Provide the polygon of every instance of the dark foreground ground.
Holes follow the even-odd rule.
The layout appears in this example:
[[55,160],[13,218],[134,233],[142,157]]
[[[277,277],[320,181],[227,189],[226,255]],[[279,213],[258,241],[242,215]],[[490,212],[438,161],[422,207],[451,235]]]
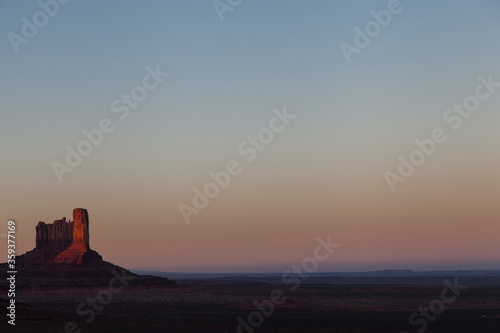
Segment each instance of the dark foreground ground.
[[[97,295],[102,288],[79,294],[75,291],[65,290],[65,295],[51,290],[50,294],[33,291],[17,297],[16,318],[15,328],[6,323],[5,300],[0,310],[2,317],[0,332],[64,332],[68,322],[74,322],[78,327],[74,332],[121,332],[246,332],[349,332],[353,333],[370,332],[417,332],[423,325],[410,326],[409,319],[412,313],[428,306],[434,299],[439,299],[444,286],[434,286],[342,285],[302,285],[294,291],[290,290],[290,285],[279,285],[257,284],[251,285],[201,284],[186,282],[182,285],[170,288],[150,289],[126,289],[114,295],[112,301],[95,312],[95,318],[90,321],[90,307],[81,306],[79,315],[76,310],[80,304]],[[489,333],[500,332],[500,287],[469,287],[452,303],[448,305],[445,311],[430,322],[425,332],[453,333]],[[267,317],[261,314],[253,302],[269,300],[274,290],[280,290],[287,299],[281,304],[274,306],[273,311],[267,307],[263,310],[273,312]],[[238,316],[255,325],[238,330]]]

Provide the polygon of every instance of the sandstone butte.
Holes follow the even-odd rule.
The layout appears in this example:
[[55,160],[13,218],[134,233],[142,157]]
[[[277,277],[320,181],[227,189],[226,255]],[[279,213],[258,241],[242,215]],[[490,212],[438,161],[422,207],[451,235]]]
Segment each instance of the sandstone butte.
[[[103,260],[100,254],[90,248],[89,225],[89,215],[86,209],[77,208],[73,210],[73,221],[68,221],[65,217],[50,224],[39,222],[36,227],[36,240],[34,249],[16,257],[16,269],[18,273],[17,277],[21,290],[35,289],[37,291],[42,289],[59,290],[94,288],[106,284],[113,276],[113,271],[135,276],[134,280],[130,283],[130,287],[138,286],[142,288],[147,287],[173,286],[175,282],[162,277],[135,274],[123,268]],[[7,271],[7,263],[1,263],[0,270]],[[0,290],[5,289],[6,285],[0,281]]]
[[80,265],[86,263],[102,261],[102,257],[97,252],[90,249],[89,240],[89,216],[87,210],[82,208],[77,208],[73,210],[73,221],[67,221],[65,217],[50,224],[40,221],[36,227],[36,248],[26,253],[22,261],[26,263],[41,264],[51,263]]

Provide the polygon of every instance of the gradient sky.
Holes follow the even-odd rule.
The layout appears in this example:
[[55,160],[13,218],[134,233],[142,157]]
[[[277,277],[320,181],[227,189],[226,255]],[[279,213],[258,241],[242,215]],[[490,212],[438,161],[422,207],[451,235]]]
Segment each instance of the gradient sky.
[[[36,1],[0,1],[1,186],[0,219],[5,226],[9,218],[17,220],[18,255],[34,247],[36,222],[71,217],[73,207],[89,209],[91,247],[113,263],[135,269],[194,272],[283,271],[312,254],[317,238],[329,235],[342,246],[318,271],[339,271],[399,268],[418,269],[500,269],[499,149],[500,88],[455,132],[441,119],[445,110],[474,92],[480,75],[500,80],[500,4],[496,1],[400,1],[403,9],[348,65],[338,44],[353,42],[355,26],[362,27],[372,19],[369,11],[386,9],[388,1],[282,1],[245,0],[220,20],[210,0],[144,1],[73,1],[63,7],[16,55],[7,37],[8,32],[21,33],[23,15],[30,19],[40,8]],[[103,117],[112,119],[117,128],[61,183],[57,179],[50,163],[64,161],[66,144],[74,147],[83,137],[81,130],[95,128]],[[192,201],[194,187],[202,188],[210,179],[208,172],[220,170],[232,159],[240,161],[243,171],[187,226],[177,206]],[[435,127],[442,127],[450,137],[392,194],[383,176],[386,171],[396,172],[399,155],[408,156],[415,147],[414,140],[427,138]],[[147,65],[171,73],[123,122],[110,109],[111,102],[143,80]],[[284,109],[298,116],[249,164],[237,151],[238,144],[270,123],[273,109]]]

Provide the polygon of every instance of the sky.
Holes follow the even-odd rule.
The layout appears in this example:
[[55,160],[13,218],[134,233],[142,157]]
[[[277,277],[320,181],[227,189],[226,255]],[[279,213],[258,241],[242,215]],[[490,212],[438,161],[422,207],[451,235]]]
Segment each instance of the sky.
[[[500,212],[499,141],[500,71],[500,4],[495,1],[374,1],[236,0],[116,1],[69,1],[65,4],[42,0],[48,16],[37,1],[0,1],[0,150],[2,158],[0,177],[0,219],[5,233],[8,219],[16,220],[18,255],[34,248],[37,221],[51,222],[64,216],[70,218],[74,207],[88,208],[90,219],[90,245],[108,261],[132,269],[180,272],[281,272],[311,256],[321,236],[341,244],[333,256],[318,266],[318,271],[362,271],[384,269],[500,269]],[[193,203],[196,189],[201,191],[213,180],[209,173],[223,170],[234,163],[228,186],[218,187],[200,210]],[[83,132],[99,129],[103,121],[108,132],[96,137],[90,153]],[[72,168],[66,161],[68,146],[77,152],[79,146],[87,154]],[[458,111],[452,107],[467,103],[473,111]],[[135,104],[126,104],[122,97],[138,96]],[[252,145],[251,136],[267,143]],[[429,144],[420,149],[414,140]]]

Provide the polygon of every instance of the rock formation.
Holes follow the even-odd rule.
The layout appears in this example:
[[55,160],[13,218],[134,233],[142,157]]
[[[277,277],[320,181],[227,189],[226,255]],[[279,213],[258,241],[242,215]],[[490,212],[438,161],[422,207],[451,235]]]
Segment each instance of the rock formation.
[[87,210],[82,208],[77,208],[73,210],[73,221],[67,221],[65,217],[50,224],[40,221],[36,227],[36,245],[35,249],[27,253],[25,260],[37,263],[79,264],[92,260],[102,260],[101,256],[96,252],[90,249],[89,242],[89,219]]
[[72,245],[76,248],[83,250],[81,251],[86,251],[90,249],[89,244],[89,224],[88,213],[86,209],[78,208],[73,210],[73,241]]
[[[24,293],[43,292],[53,293],[58,292],[65,293],[76,288],[80,292],[87,289],[107,287],[111,279],[116,279],[116,274],[134,277],[127,288],[164,287],[170,287],[177,284],[166,278],[135,274],[123,268],[103,260],[99,254],[90,248],[89,241],[89,216],[87,210],[82,208],[75,208],[73,212],[73,221],[67,221],[65,217],[50,224],[40,221],[36,227],[36,247],[24,254],[16,257],[16,268],[20,273],[16,280],[19,290]],[[9,287],[6,279],[0,279],[0,292],[6,292]],[[7,263],[0,263],[0,270],[5,272],[9,270]]]
[[89,243],[89,225],[88,214],[87,209],[77,208],[73,210],[73,216],[72,229],[72,242],[70,246],[62,252],[61,252],[51,261],[54,263],[58,263],[81,264],[84,260],[99,256],[95,251],[90,250]]
[[73,226],[72,222],[67,222],[65,216],[63,219],[54,221],[54,224],[47,224],[44,222],[39,222],[36,228],[36,248],[41,248],[47,245],[52,244],[56,245],[64,249],[71,245],[73,241]]

